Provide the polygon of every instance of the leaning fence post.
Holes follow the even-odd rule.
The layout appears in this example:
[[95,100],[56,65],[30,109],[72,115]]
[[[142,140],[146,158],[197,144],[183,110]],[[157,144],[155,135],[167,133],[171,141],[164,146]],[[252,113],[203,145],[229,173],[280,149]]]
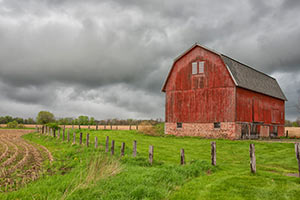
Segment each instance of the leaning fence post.
[[109,150],[109,136],[107,136],[106,139],[106,145],[105,152],[108,152]]
[[95,137],[95,148],[99,147],[98,146],[98,139],[99,138]]
[[252,173],[256,173],[256,165],[255,150],[255,146],[254,144],[250,144],[250,165],[251,171]]
[[137,149],[137,142],[135,139],[133,142],[133,157],[136,157]]
[[89,144],[89,133],[87,133],[86,138],[86,145],[88,148]]
[[216,166],[216,142],[211,142],[211,164],[214,166]]
[[68,128],[67,133],[67,141],[70,142],[70,132]]
[[112,140],[111,145],[111,155],[114,155],[114,148],[115,142],[116,141]]
[[121,150],[121,156],[124,156],[125,147],[125,143],[123,142],[122,141]]
[[181,165],[184,165],[185,163],[185,158],[184,149],[181,149]]
[[295,143],[295,149],[296,157],[298,162],[298,166],[299,178],[300,176],[300,143]]
[[81,146],[82,142],[82,135],[83,135],[81,131],[80,133],[80,139],[79,143]]
[[149,148],[149,162],[152,166],[153,160],[153,153],[154,149],[152,145],[150,145]]
[[73,144],[77,143],[76,142],[76,132],[73,132]]

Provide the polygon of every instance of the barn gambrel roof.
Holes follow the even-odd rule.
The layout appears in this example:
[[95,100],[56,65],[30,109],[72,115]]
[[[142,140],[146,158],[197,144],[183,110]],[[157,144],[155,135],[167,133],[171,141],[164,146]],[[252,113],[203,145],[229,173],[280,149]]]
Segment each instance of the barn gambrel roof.
[[222,54],[221,53],[221,57],[224,62],[232,75],[234,79],[237,86],[257,92],[261,93],[274,97],[284,100],[287,100],[278,83],[275,78],[272,77],[266,74],[256,70],[229,57]]
[[[227,56],[210,49],[197,43],[190,48],[182,54],[175,59],[172,68],[173,68],[175,62],[179,59],[186,54],[196,46],[199,46],[220,56],[227,68],[236,86],[260,93],[280,99],[287,101],[287,99],[281,89],[276,79],[266,74],[246,65]],[[171,73],[172,69],[171,69],[166,80],[164,85],[162,91],[164,91],[168,80]]]

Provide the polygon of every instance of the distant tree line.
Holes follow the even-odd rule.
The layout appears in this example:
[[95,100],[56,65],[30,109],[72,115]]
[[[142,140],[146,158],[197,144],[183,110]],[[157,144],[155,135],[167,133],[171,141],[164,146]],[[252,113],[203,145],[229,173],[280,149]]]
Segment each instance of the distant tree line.
[[300,127],[300,118],[299,118],[295,121],[285,120],[285,126],[288,127]]
[[6,124],[10,122],[14,122],[14,121],[18,123],[19,124],[34,124],[37,122],[32,118],[22,118],[18,117],[6,116],[0,116],[0,124]]
[[70,118],[72,117],[65,118],[61,118],[57,120],[57,123],[63,125],[63,124],[66,125],[97,125],[95,124],[102,125],[132,125],[145,124],[154,125],[159,123],[162,122],[162,119],[151,119],[147,120],[127,119],[117,119],[117,118],[101,120],[97,120],[93,117],[84,116],[80,116],[77,118]]
[[82,115],[76,118],[69,117],[63,118],[55,118],[54,114],[50,112],[46,111],[40,111],[37,116],[35,121],[33,118],[29,118],[23,119],[25,118],[6,116],[0,117],[0,124],[7,124],[11,122],[13,122],[19,124],[43,124],[54,123],[60,125],[97,125],[95,124],[102,125],[137,125],[141,124],[148,125],[155,125],[163,121],[161,120],[163,119],[136,120],[138,119],[117,119],[117,118],[101,120],[97,120],[93,117],[86,116]]

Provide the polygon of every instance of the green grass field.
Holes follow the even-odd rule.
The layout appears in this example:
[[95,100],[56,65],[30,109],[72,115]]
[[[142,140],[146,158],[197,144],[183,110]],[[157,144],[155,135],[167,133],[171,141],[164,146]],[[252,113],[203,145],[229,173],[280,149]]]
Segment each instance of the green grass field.
[[[45,162],[43,174],[39,180],[30,183],[18,191],[6,193],[0,193],[0,199],[265,199],[300,199],[300,177],[285,176],[289,173],[297,173],[297,162],[294,151],[294,143],[275,143],[259,141],[239,141],[215,140],[217,145],[217,167],[210,166],[210,144],[212,140],[188,137],[156,136],[145,135],[134,131],[109,130],[89,131],[91,144],[87,147],[78,145],[79,137],[79,130],[77,130],[77,144],[75,145],[47,136],[42,136],[36,133],[25,135],[24,138],[33,142],[46,146],[52,153],[55,159],[53,163]],[[255,143],[257,166],[257,175],[250,174],[249,157],[249,142]],[[104,145],[106,136],[110,136],[110,140],[115,140],[116,147],[114,156],[104,152]],[[154,145],[154,163],[152,167],[148,163],[148,151],[149,145]],[[180,148],[185,148],[186,165],[180,166]],[[136,158],[132,158],[132,146],[133,140],[137,140],[137,148],[138,154]],[[122,141],[126,143],[125,156],[120,159],[120,150]],[[94,149],[94,136],[98,137],[100,148]],[[85,144],[85,137],[88,130],[82,130],[84,138],[83,144]]]

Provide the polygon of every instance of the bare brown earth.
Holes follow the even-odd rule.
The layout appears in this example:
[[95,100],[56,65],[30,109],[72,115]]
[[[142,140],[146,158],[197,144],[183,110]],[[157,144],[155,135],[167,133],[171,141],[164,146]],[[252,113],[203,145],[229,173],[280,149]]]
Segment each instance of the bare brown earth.
[[51,154],[45,147],[38,145],[34,145],[24,140],[21,136],[28,133],[32,132],[34,130],[18,129],[0,129],[0,192],[14,190],[30,181],[38,178],[40,173],[43,161],[47,159],[51,162],[53,158]]

